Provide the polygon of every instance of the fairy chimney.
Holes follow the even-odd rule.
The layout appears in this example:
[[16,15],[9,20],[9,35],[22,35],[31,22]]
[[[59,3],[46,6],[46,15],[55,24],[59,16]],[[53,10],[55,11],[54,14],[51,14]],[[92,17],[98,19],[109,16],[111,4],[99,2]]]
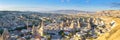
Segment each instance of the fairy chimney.
[[42,37],[43,35],[43,33],[44,29],[43,31],[44,25],[43,21],[42,20],[40,27],[39,29],[38,27],[38,32]]
[[3,32],[0,40],[9,40],[10,36],[10,34],[8,30],[6,29],[5,28]]
[[74,27],[74,22],[72,21],[70,25],[70,28],[73,29]]

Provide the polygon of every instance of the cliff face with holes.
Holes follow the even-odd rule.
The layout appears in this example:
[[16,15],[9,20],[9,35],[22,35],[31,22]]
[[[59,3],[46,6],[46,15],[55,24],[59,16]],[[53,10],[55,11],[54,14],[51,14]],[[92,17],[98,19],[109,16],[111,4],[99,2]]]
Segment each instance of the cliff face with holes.
[[[102,16],[106,15],[108,17],[101,17],[105,22],[109,22],[108,23],[107,25],[111,27],[108,27],[111,29],[105,33],[100,35],[97,39],[98,40],[119,40],[120,38],[120,18],[119,17],[120,11],[105,11],[103,12],[99,13],[101,12],[97,13],[102,15]],[[102,13],[104,14],[101,14]],[[107,15],[108,14],[110,15]],[[111,24],[113,25],[110,25]]]

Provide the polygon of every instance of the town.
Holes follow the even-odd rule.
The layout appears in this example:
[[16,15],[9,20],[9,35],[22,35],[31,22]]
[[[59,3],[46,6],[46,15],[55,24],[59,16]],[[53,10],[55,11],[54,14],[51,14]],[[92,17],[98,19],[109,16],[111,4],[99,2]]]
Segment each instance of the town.
[[0,40],[90,40],[98,38],[98,36],[100,36],[102,34],[111,30],[111,28],[113,28],[116,22],[114,21],[112,21],[108,23],[108,21],[106,24],[105,20],[100,17],[94,16],[91,15],[98,15],[96,14],[76,14],[78,15],[74,14],[70,15],[69,13],[69,15],[65,14],[52,14],[33,12],[28,12],[12,11],[2,11],[0,12],[1,16],[0,17],[2,21],[0,21],[0,27],[1,25],[0,31],[1,35]]

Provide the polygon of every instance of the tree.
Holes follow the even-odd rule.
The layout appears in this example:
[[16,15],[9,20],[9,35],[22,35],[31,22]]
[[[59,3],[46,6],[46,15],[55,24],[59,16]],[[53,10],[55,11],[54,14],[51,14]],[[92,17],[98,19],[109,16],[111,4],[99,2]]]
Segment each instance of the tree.
[[63,38],[65,34],[63,30],[62,29],[59,33],[59,36],[60,34]]

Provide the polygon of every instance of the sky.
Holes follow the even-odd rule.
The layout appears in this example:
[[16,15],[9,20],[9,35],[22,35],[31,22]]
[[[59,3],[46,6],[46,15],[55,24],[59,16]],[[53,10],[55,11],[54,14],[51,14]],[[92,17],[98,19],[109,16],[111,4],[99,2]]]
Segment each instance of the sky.
[[0,0],[0,10],[18,10],[33,11],[44,11],[59,10],[75,10],[90,11],[94,11],[109,10],[120,10],[120,0]]

